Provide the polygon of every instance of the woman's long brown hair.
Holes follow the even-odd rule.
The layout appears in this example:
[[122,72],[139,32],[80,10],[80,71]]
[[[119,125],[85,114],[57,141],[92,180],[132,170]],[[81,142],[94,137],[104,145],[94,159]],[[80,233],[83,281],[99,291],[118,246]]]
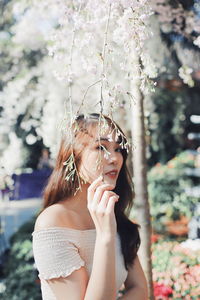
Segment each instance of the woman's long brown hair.
[[[66,181],[66,170],[63,164],[68,160],[73,151],[77,169],[78,169],[81,161],[81,150],[83,150],[84,140],[85,135],[90,133],[90,128],[98,125],[99,123],[100,115],[95,113],[87,115],[87,118],[83,115],[79,115],[76,119],[73,125],[73,143],[64,135],[61,141],[60,149],[58,153],[55,167],[50,177],[47,185],[44,191],[44,204],[43,209],[51,205],[59,202],[69,197],[73,196],[79,185],[79,179],[76,171],[73,180]],[[123,255],[126,269],[133,263],[140,245],[140,239],[138,225],[130,221],[128,218],[130,211],[133,205],[134,193],[133,185],[131,177],[126,165],[127,156],[128,154],[126,149],[122,149],[123,160],[123,164],[119,174],[114,192],[119,195],[119,200],[115,205],[115,212],[117,224],[117,230],[120,236],[122,253]],[[124,139],[125,135],[119,126],[112,120],[108,117],[104,115],[103,117],[112,128],[117,128],[121,134],[120,138]]]

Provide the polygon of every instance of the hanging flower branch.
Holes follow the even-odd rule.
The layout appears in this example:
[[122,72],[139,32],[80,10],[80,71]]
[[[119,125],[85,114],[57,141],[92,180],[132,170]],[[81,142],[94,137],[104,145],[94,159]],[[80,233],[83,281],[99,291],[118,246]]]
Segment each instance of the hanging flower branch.
[[[101,1],[93,0],[82,0],[80,1],[58,1],[57,5],[59,5],[58,26],[52,30],[51,39],[51,43],[48,48],[49,52],[53,57],[56,62],[55,71],[55,75],[60,80],[64,80],[74,88],[74,97],[83,95],[78,111],[84,106],[86,99],[89,104],[94,102],[98,112],[103,102],[103,110],[110,111],[119,107],[122,102],[118,100],[122,96],[127,100],[132,98],[125,96],[130,95],[130,91],[127,92],[126,88],[134,78],[134,69],[139,67],[141,72],[141,87],[145,92],[147,83],[150,77],[155,77],[155,70],[150,59],[145,51],[145,41],[151,34],[147,25],[148,19],[152,13],[148,0],[137,0],[133,1],[123,0],[114,1],[108,0]],[[91,90],[96,92],[99,88],[100,83],[100,95],[101,101],[98,102],[91,93]],[[140,65],[135,65],[134,54],[140,56]],[[71,39],[73,42],[73,51],[70,50]],[[70,62],[73,55],[73,70]],[[48,0],[50,9],[52,0]],[[74,29],[77,33],[73,38]],[[123,88],[120,86],[123,81]],[[103,50],[100,49],[103,44]]]
[[[153,87],[151,79],[156,76],[155,69],[150,58],[145,50],[145,42],[152,34],[149,29],[148,19],[153,14],[148,0],[72,0],[68,1],[60,0],[46,0],[39,3],[37,0],[32,0],[33,4],[31,9],[37,11],[39,16],[49,24],[48,33],[45,35],[49,57],[52,57],[53,73],[55,79],[66,85],[68,89],[68,96],[65,100],[65,115],[61,125],[65,131],[67,126],[68,130],[72,129],[72,124],[75,124],[76,116],[82,113],[86,114],[91,111],[100,112],[99,129],[99,136],[104,132],[106,124],[102,114],[108,114],[113,120],[113,113],[120,107],[126,109],[127,105],[133,105],[135,100],[130,87],[133,85],[136,79],[140,80],[140,87],[143,93],[146,93],[148,89]],[[72,150],[72,156],[63,163],[66,168],[66,179],[72,179],[74,175],[74,154]],[[129,146],[126,137],[122,137],[121,147],[128,150]],[[116,136],[118,138],[119,130],[114,125]],[[73,144],[73,135],[71,135],[71,144]]]
[[[140,64],[135,63],[134,55],[140,55],[142,64],[140,79],[142,84],[141,88],[145,90],[149,79],[155,72],[145,51],[145,39],[152,34],[148,30],[148,18],[152,13],[148,0],[142,0],[46,0],[42,1],[34,0],[21,0],[17,1],[10,1],[6,7],[15,22],[10,27],[11,36],[6,38],[12,42],[9,48],[4,47],[11,61],[15,61],[3,76],[4,87],[0,96],[4,109],[2,113],[3,122],[7,132],[9,133],[19,115],[23,115],[26,110],[31,114],[29,120],[25,119],[21,122],[20,126],[27,134],[31,127],[35,128],[36,134],[43,139],[44,144],[51,149],[51,153],[54,158],[57,152],[57,122],[62,119],[64,109],[64,119],[61,126],[66,128],[66,122],[72,123],[72,114],[86,113],[90,111],[99,112],[102,103],[102,111],[110,116],[119,109],[128,110],[129,106],[135,102],[131,87],[137,75],[135,71]],[[31,67],[27,62],[30,56],[36,62]],[[18,106],[18,101],[23,98],[23,105]],[[37,56],[32,56],[32,51],[34,52]],[[105,47],[105,58],[103,53]],[[101,68],[104,62],[104,69]]]

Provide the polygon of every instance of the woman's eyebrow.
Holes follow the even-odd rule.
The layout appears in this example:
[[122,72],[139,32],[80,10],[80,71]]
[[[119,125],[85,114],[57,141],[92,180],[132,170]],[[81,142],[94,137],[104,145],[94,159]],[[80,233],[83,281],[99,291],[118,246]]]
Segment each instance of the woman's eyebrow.
[[[99,142],[99,140],[101,141],[105,141],[109,142],[111,141],[107,138],[100,137],[102,138],[94,140],[96,141],[94,142]],[[119,139],[115,142],[118,144],[120,144],[120,140]]]
[[100,140],[105,141],[109,141],[109,139],[107,138],[99,138],[101,139],[96,139],[95,142],[98,142]]

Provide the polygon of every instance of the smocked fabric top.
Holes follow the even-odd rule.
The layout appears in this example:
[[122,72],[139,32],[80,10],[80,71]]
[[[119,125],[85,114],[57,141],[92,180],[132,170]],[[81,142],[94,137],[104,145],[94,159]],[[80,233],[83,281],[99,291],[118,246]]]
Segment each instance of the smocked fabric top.
[[[39,272],[39,276],[41,283],[42,299],[45,300],[57,300],[56,299],[47,281],[49,279],[69,276],[74,270],[78,270],[81,266],[85,266],[89,276],[90,276],[92,268],[96,234],[96,229],[84,230],[80,230],[62,227],[52,227],[37,231],[32,232],[33,252],[36,267]],[[118,291],[126,279],[127,275],[127,270],[125,269],[123,256],[121,250],[120,238],[117,233],[116,240],[116,286]]]

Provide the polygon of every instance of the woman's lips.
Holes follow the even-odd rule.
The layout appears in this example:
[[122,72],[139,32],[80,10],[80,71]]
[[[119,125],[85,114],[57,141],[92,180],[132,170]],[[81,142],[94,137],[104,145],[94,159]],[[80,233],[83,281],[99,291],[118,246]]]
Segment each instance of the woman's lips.
[[111,171],[111,172],[104,174],[107,176],[113,179],[115,179],[117,176],[117,172],[115,171]]

